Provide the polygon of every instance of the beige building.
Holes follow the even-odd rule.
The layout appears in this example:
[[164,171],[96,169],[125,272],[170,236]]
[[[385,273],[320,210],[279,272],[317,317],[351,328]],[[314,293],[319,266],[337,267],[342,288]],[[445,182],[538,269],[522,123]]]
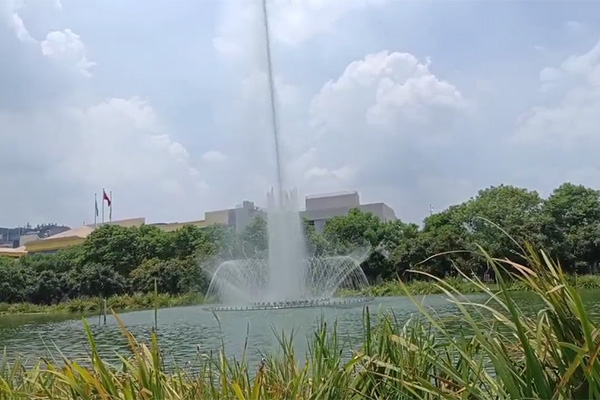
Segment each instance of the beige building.
[[350,210],[356,208],[364,212],[369,212],[385,222],[397,220],[394,210],[383,202],[375,203],[361,204],[358,192],[354,191],[343,192],[317,195],[306,196],[305,203],[305,211],[301,211],[301,216],[307,219],[314,227],[317,232],[322,232],[327,221],[334,217],[347,215]]
[[[32,237],[27,237],[22,246],[16,249],[12,249],[4,248],[0,249],[0,256],[4,255],[14,257],[19,257],[26,254],[41,253],[49,253],[68,248],[77,245],[82,244],[85,240],[95,229],[104,224],[98,223],[97,225],[85,225],[78,228],[68,230],[46,238]],[[184,222],[162,223],[155,223],[149,224],[167,232],[174,231],[187,225],[190,225],[202,228],[207,226],[220,224],[232,227],[238,230],[242,230],[256,216],[264,212],[260,210],[251,202],[245,201],[235,208],[206,212],[204,219]],[[115,225],[125,227],[139,227],[145,224],[145,218],[135,218],[105,222],[104,225]]]

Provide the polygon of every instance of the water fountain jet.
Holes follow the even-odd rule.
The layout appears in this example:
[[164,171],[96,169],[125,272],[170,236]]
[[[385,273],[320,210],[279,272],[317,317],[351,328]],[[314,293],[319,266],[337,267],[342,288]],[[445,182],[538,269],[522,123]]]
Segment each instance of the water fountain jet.
[[339,288],[360,289],[369,284],[366,277],[360,266],[369,254],[369,249],[358,249],[352,253],[343,256],[317,257],[307,255],[303,227],[298,208],[297,195],[296,190],[284,192],[284,177],[281,155],[276,97],[271,52],[268,12],[266,0],[262,0],[262,6],[266,44],[266,60],[270,119],[274,145],[277,183],[276,192],[272,189],[268,196],[268,258],[247,258],[222,262],[214,272],[207,293],[207,298],[217,297],[223,305],[208,307],[213,310],[237,310],[287,308],[350,304],[369,299],[361,298],[333,299],[333,297]]

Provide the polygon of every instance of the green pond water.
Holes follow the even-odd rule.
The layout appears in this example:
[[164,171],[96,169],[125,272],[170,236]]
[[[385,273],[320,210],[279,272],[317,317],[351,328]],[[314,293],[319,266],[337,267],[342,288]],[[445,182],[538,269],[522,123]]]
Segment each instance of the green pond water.
[[[392,311],[398,320],[406,320],[418,310],[408,297],[384,297],[350,307],[338,308],[313,308],[235,312],[220,312],[215,315],[201,306],[171,308],[158,310],[158,330],[161,347],[167,363],[176,362],[178,366],[194,365],[199,355],[220,350],[223,343],[229,355],[241,356],[246,339],[248,344],[247,355],[251,362],[260,360],[262,354],[278,350],[276,332],[294,333],[296,354],[303,354],[307,349],[307,339],[322,319],[329,324],[337,323],[338,331],[350,350],[361,345],[363,334],[363,306],[368,305],[372,314],[382,311]],[[81,315],[17,315],[0,317],[0,347],[6,349],[9,358],[21,357],[29,365],[41,357],[59,360],[64,356],[80,360],[88,357],[89,351]],[[87,317],[100,352],[109,360],[117,360],[116,352],[124,350],[127,346],[114,318],[109,315],[105,326],[98,316]],[[131,332],[142,342],[149,338],[154,322],[154,310],[119,314],[121,318]],[[442,295],[431,295],[424,298],[424,304],[441,317],[459,326],[461,318],[451,318],[458,315],[458,310]],[[516,293],[512,295],[524,311],[534,314],[543,306],[531,293]],[[600,317],[600,291],[588,291],[582,293],[589,312],[595,317]],[[469,295],[470,300],[485,301],[486,295]]]

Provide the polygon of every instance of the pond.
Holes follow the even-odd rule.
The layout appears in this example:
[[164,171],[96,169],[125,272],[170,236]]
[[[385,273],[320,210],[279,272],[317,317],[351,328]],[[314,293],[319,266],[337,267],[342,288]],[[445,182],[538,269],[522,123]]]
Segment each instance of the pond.
[[[348,348],[356,348],[362,343],[364,303],[344,308],[312,308],[235,312],[221,312],[214,314],[200,306],[171,308],[158,310],[158,330],[161,347],[167,363],[182,366],[193,364],[199,355],[220,350],[223,343],[228,355],[240,357],[247,339],[248,346],[246,354],[250,362],[258,362],[263,354],[278,350],[276,333],[290,335],[293,331],[296,355],[303,355],[307,349],[307,339],[321,320],[331,324],[336,323],[341,338],[347,341]],[[72,359],[88,358],[89,348],[81,316],[49,315],[0,316],[0,347],[5,347],[10,358],[20,357],[29,365],[41,357],[58,360],[65,356]],[[116,352],[128,348],[114,317],[108,315],[106,326],[98,316],[87,318],[100,352],[108,360],[117,361]],[[398,320],[406,320],[418,309],[408,297],[385,297],[374,299],[367,304],[374,315],[380,310],[393,312]],[[154,310],[123,313],[119,316],[133,335],[141,341],[148,340],[154,323]],[[432,309],[439,317],[450,317],[458,315],[458,310],[442,295],[425,296],[424,304]],[[514,293],[514,297],[524,311],[534,313],[543,305],[530,293]],[[600,291],[583,292],[584,299],[592,316],[600,316]],[[484,301],[486,295],[469,295],[469,300]]]

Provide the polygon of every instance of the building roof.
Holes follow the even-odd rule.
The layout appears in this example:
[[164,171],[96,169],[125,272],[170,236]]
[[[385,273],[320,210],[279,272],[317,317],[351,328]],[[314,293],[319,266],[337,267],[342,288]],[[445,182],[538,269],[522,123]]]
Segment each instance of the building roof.
[[[140,217],[138,218],[134,218],[126,219],[111,221],[112,222],[97,223],[96,226],[109,225],[115,225],[123,227],[139,227],[145,224],[145,219],[144,217]],[[94,224],[89,224],[85,226],[91,227],[94,228]]]
[[94,228],[86,225],[78,228],[68,230],[52,236],[43,239],[41,240],[47,241],[55,239],[70,237],[76,237],[85,238],[94,231]]
[[309,199],[313,199],[324,198],[341,196],[348,195],[356,195],[359,193],[356,191],[341,191],[339,192],[335,192],[319,194],[308,195],[304,198]]
[[27,254],[27,252],[24,245],[20,247],[16,248],[0,248],[0,256],[16,256],[16,257]]

